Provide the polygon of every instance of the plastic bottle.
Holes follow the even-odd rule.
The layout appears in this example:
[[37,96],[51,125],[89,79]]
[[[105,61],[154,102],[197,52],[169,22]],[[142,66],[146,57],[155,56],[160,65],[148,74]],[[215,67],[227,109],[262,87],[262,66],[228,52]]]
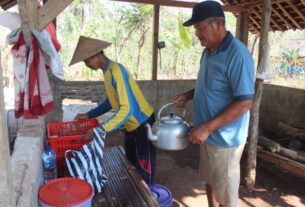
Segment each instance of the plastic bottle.
[[43,173],[44,179],[44,183],[46,183],[49,181],[57,178],[56,161],[56,155],[55,153],[49,145],[46,150],[45,149],[42,155]]

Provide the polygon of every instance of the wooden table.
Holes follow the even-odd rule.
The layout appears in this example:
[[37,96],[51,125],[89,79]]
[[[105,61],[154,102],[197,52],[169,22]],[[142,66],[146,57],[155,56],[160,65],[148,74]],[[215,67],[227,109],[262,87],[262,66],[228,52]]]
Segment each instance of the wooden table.
[[148,187],[144,181],[136,170],[135,167],[130,164],[125,156],[125,150],[120,146],[116,147],[112,147],[108,148],[104,155],[103,164],[103,168],[108,178],[108,181],[102,192],[96,195],[93,200],[93,206],[97,207],[155,207],[159,206],[156,200],[150,192]]

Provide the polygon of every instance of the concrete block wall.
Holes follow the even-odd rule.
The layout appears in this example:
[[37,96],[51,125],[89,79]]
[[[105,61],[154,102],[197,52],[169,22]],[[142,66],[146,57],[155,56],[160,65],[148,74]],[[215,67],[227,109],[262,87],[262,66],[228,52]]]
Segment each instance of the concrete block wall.
[[[152,104],[154,108],[156,113],[163,105],[170,102],[174,96],[178,94],[194,88],[195,84],[195,80],[160,80],[156,81],[137,81],[138,84],[148,101]],[[104,86],[102,81],[68,81],[64,83],[61,89],[62,91],[62,98],[75,99],[89,100],[99,103],[106,98]],[[192,119],[192,103],[189,103],[186,108],[186,120],[191,121]],[[178,115],[183,111],[172,108],[170,110]],[[168,112],[166,108],[163,115],[167,115]]]
[[12,175],[13,185],[13,190],[16,203],[15,207],[35,207],[39,206],[37,197],[39,188],[43,182],[42,164],[41,157],[45,136],[46,129],[45,128],[45,122],[43,117],[37,118],[39,119],[24,120],[22,126],[17,135],[16,142],[15,140],[14,150],[11,156]]
[[[265,84],[260,111],[260,127],[265,130],[272,131],[276,130],[276,126],[279,121],[288,122],[296,122],[305,120],[305,90],[285,87],[267,84]],[[195,84],[195,80],[160,80],[156,81],[137,81],[145,96],[153,106],[156,113],[160,108],[161,106],[171,101],[175,95],[194,88]],[[75,81],[71,82],[66,82],[62,87],[62,98],[75,98],[91,100],[94,102],[101,102],[105,97],[105,92],[102,80],[101,81],[82,82]],[[186,108],[186,120],[192,123],[192,102],[189,102]],[[170,108],[176,113],[180,113],[182,112]],[[164,111],[164,115],[167,115],[168,111]]]
[[276,127],[279,122],[290,123],[305,123],[305,89],[300,89],[285,87],[267,84],[265,84],[264,87],[263,95],[260,110],[260,128],[267,131],[272,132],[276,132]]

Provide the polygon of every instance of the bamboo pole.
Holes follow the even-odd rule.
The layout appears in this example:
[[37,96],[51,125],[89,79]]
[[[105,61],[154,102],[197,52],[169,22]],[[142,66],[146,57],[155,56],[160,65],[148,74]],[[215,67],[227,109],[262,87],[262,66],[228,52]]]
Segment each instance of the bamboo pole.
[[[259,111],[263,90],[264,80],[256,78],[255,85],[254,105],[251,111],[250,120],[247,155],[246,178],[246,184],[247,188],[251,190],[254,188],[256,177],[256,170],[257,148],[258,133],[259,117]],[[262,8],[263,14],[260,37],[258,65],[259,65],[257,73],[262,74],[264,73],[266,66],[267,59],[269,46],[268,45],[268,36],[270,23],[271,11],[272,11],[271,6],[271,0],[265,0]]]

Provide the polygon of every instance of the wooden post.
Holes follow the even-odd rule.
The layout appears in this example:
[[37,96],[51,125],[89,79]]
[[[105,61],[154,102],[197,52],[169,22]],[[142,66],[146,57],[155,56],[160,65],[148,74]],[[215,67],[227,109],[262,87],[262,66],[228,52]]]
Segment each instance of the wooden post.
[[[254,188],[256,177],[256,170],[257,148],[258,133],[259,119],[259,109],[261,101],[263,90],[264,79],[260,79],[256,78],[255,85],[254,105],[251,111],[250,120],[247,155],[246,178],[246,185],[249,190],[251,190]],[[271,0],[264,0],[264,3],[262,5],[263,16],[260,35],[259,53],[258,62],[258,67],[257,74],[263,74],[265,70],[266,66],[267,59],[269,47],[268,44],[268,36],[270,23],[271,11]]]
[[[0,125],[0,181],[1,179],[0,186],[0,194],[1,206],[15,206],[15,200],[13,190],[12,181],[12,177],[9,150],[9,145],[8,136],[6,115],[4,105],[3,85],[2,76],[2,66],[0,63]],[[18,0],[20,17],[21,19],[21,26],[24,37],[26,44],[28,50],[31,43],[31,36],[30,27],[37,28],[38,20],[38,15],[37,0]]]
[[19,9],[20,18],[21,22],[21,26],[22,32],[24,36],[27,48],[28,46],[28,50],[31,44],[32,36],[30,30],[31,27],[37,29],[38,27],[38,5],[37,0],[17,0]]
[[153,50],[152,67],[152,80],[157,80],[158,62],[158,45],[159,27],[159,20],[160,6],[158,5],[154,5],[154,12],[153,29]]
[[[12,177],[10,160],[9,149],[9,144],[6,115],[4,104],[3,82],[2,69],[2,63],[0,62],[0,170],[0,196],[1,206],[9,207],[10,206],[15,206],[14,203],[15,203],[12,184]],[[1,61],[1,50],[0,52],[0,59]]]
[[248,46],[248,42],[249,26],[249,21],[250,17],[249,13],[245,12],[242,12],[238,15],[237,20],[236,33],[236,37],[240,40],[247,46]]

